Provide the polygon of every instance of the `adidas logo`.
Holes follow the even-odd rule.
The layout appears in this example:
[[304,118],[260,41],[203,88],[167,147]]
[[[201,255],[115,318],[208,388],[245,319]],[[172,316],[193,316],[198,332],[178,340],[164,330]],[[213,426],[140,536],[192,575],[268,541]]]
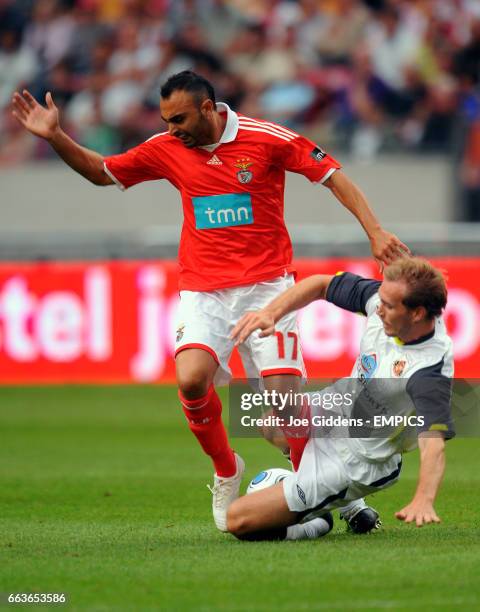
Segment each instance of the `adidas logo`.
[[208,166],[209,165],[215,165],[220,166],[218,165],[223,165],[223,162],[214,154],[210,159],[210,160],[206,162]]

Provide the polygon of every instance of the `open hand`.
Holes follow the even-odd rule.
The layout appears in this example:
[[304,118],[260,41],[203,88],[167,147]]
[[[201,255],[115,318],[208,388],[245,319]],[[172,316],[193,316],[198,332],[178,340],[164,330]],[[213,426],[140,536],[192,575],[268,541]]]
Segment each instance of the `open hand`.
[[275,324],[274,317],[266,309],[253,312],[249,312],[242,316],[230,334],[230,338],[235,340],[235,346],[245,341],[254,330],[260,329],[260,337],[265,337],[273,334],[275,330]]
[[27,90],[23,90],[22,94],[15,92],[12,101],[12,113],[19,122],[29,131],[35,135],[48,140],[54,135],[59,126],[59,112],[53,101],[50,91],[45,95],[46,107],[40,105],[34,97]]
[[413,499],[409,504],[399,511],[395,513],[396,518],[405,522],[406,523],[410,523],[415,522],[417,527],[421,527],[425,524],[434,523],[440,523],[441,521],[434,509],[433,504],[425,500],[417,500]]

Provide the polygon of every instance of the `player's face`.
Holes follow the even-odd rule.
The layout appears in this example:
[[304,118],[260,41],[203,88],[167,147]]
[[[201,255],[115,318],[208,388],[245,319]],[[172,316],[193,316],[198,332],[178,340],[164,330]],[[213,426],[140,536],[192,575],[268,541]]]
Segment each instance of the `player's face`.
[[167,124],[169,133],[180,140],[186,147],[191,148],[209,144],[213,144],[213,135],[214,131],[213,124],[213,104],[211,100],[204,100],[200,102],[191,94],[185,91],[178,90],[172,92],[171,96],[167,99],[161,99],[160,106],[161,115],[163,119]]
[[415,313],[402,304],[407,292],[407,287],[404,282],[384,280],[379,289],[380,304],[376,310],[383,323],[385,334],[388,336],[396,336],[402,339],[408,337],[414,321]]

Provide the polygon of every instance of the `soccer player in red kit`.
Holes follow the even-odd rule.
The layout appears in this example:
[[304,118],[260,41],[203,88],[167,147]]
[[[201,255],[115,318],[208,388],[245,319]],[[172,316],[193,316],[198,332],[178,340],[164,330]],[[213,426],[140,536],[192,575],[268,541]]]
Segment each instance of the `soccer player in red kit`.
[[[48,141],[60,157],[76,171],[98,186],[115,184],[122,190],[144,181],[166,179],[181,192],[184,218],[179,251],[181,301],[176,341],[176,368],[180,399],[191,430],[214,464],[213,509],[215,524],[225,532],[227,507],[238,495],[244,464],[241,458],[231,450],[221,417],[222,405],[213,385],[228,382],[230,375],[228,363],[234,345],[230,333],[245,310],[261,308],[294,283],[291,242],[283,218],[285,170],[303,174],[312,182],[324,185],[356,216],[368,235],[373,255],[381,264],[388,264],[408,249],[397,237],[383,230],[362,193],[340,169],[340,164],[312,142],[291,130],[272,123],[239,115],[222,103],[216,104],[213,86],[205,79],[189,70],[169,77],[161,89],[160,111],[168,129],[125,153],[106,158],[75,143],[60,127],[58,111],[49,92],[46,97],[46,107],[39,104],[28,91],[13,94],[13,114],[25,128]],[[267,389],[297,389],[304,371],[295,318],[293,314],[278,323],[276,336],[264,338],[254,334],[240,350],[248,378],[260,378]],[[294,467],[298,465],[306,439],[285,431]]]

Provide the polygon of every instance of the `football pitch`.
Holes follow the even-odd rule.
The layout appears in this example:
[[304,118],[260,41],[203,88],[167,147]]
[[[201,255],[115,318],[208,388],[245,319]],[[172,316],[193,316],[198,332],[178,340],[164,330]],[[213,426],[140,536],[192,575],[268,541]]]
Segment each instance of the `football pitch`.
[[[453,609],[480,610],[480,449],[479,439],[453,440],[447,444],[447,473],[436,507],[444,523],[419,529],[399,523],[392,515],[410,500],[416,482],[418,453],[407,454],[400,483],[369,500],[381,512],[383,530],[367,536],[350,536],[335,512],[335,530],[320,541],[257,543],[240,542],[215,530],[210,512],[211,496],[205,485],[211,481],[211,466],[185,425],[174,387],[119,387],[0,387],[0,590],[3,609],[21,609],[20,604],[3,608],[8,593],[66,593],[68,610],[224,610],[228,611],[377,610]],[[234,439],[234,446],[248,464],[243,488],[259,470],[270,467],[289,467],[279,453],[262,440]]]

